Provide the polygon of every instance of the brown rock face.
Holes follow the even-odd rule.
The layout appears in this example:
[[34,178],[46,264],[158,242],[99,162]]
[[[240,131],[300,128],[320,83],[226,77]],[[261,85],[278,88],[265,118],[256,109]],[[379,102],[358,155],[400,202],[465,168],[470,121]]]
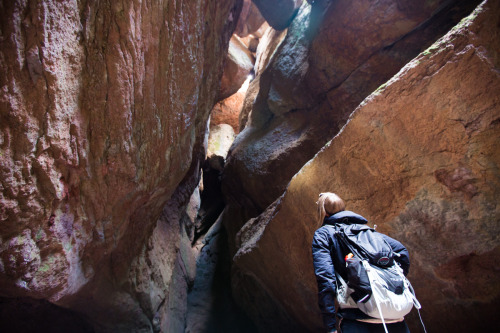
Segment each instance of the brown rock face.
[[[241,1],[170,1],[146,3],[140,1],[108,2],[48,1],[5,1],[1,3],[0,74],[0,294],[10,297],[26,296],[45,299],[86,313],[100,331],[176,331],[175,325],[183,325],[182,308],[176,308],[185,297],[171,286],[186,284],[184,261],[178,253],[182,247],[178,213],[196,185],[207,120],[218,90],[224,56],[241,7]],[[168,217],[155,224],[168,200],[169,205],[163,215]]]
[[[475,2],[457,1],[451,3],[444,1],[427,2],[425,6],[412,8],[413,1],[389,1],[335,1],[325,8],[322,1],[312,6],[305,3],[288,29],[284,38],[271,30],[267,44],[275,52],[258,52],[257,70],[259,74],[250,85],[243,106],[241,118],[246,127],[238,136],[231,150],[225,170],[223,186],[231,208],[227,209],[227,228],[233,236],[249,218],[255,217],[282,194],[293,175],[329,140],[343,127],[349,115],[362,100],[392,76],[406,63],[444,34],[463,17],[471,12]],[[391,18],[397,29],[381,28],[378,35],[372,31],[382,20],[386,26]],[[337,44],[351,45],[349,53]],[[370,35],[369,43],[359,36]]]
[[259,10],[251,0],[244,0],[243,5],[236,28],[235,29],[234,34],[240,37],[245,37],[251,34],[258,32],[261,26],[265,23],[265,19],[261,15]]
[[220,90],[216,101],[220,101],[225,99],[237,92],[245,81],[250,72],[253,68],[254,62],[255,61],[252,54],[242,42],[235,36],[233,36],[230,41],[228,53],[225,63],[223,75],[221,81]]
[[238,91],[229,97],[217,103],[214,107],[211,114],[210,127],[222,124],[228,124],[234,129],[235,133],[239,133],[239,118],[245,96],[245,91],[240,92]]
[[[342,131],[294,176],[283,195],[258,217],[247,222],[238,235],[235,245],[240,248],[234,259],[234,290],[247,299],[250,285],[258,290],[254,295],[273,299],[282,313],[281,320],[292,319],[304,327],[296,331],[322,331],[310,250],[313,233],[317,228],[315,202],[319,192],[334,191],[346,200],[348,208],[365,216],[382,231],[400,240],[409,249],[412,263],[409,277],[423,306],[422,315],[428,331],[444,332],[495,331],[500,323],[497,313],[500,302],[499,249],[500,213],[497,202],[500,194],[500,83],[498,51],[500,47],[500,5],[498,1],[485,1],[476,11],[407,65],[385,85],[368,97],[355,111]],[[249,312],[269,328],[270,318],[256,307],[249,306]],[[418,332],[418,317],[413,312],[408,319],[414,330]]]

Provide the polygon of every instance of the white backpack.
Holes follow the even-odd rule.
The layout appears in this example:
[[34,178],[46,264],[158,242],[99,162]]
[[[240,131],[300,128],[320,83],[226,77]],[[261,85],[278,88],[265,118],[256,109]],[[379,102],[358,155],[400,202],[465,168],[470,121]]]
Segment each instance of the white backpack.
[[[340,308],[357,308],[372,318],[380,319],[386,332],[388,333],[385,321],[394,322],[403,320],[404,316],[408,314],[414,306],[419,310],[421,306],[408,279],[404,276],[402,268],[393,259],[384,267],[380,267],[371,263],[367,258],[374,254],[387,253],[389,258],[397,254],[392,252],[389,246],[375,230],[364,225],[337,225],[337,239],[343,243],[355,254],[354,258],[346,260],[346,264],[352,264],[355,268],[352,274],[362,274],[366,271],[365,278],[358,276],[356,281],[363,280],[370,285],[368,287],[372,292],[357,302],[350,296],[356,291],[349,287],[347,282],[336,272],[337,288],[337,298]],[[368,243],[367,248],[363,248],[364,243]],[[395,284],[400,286],[395,288]]]
[[[402,320],[404,316],[408,314],[414,306],[418,309],[422,307],[416,298],[410,283],[407,278],[403,275],[402,269],[397,265],[387,268],[382,269],[371,265],[364,259],[362,262],[370,281],[372,292],[371,297],[365,302],[356,303],[350,296],[354,290],[348,287],[347,284],[341,276],[337,274],[337,298],[340,308],[358,308],[370,317],[380,319],[385,326],[385,320],[393,321],[394,320]],[[387,276],[388,270],[392,274],[400,276],[405,282],[405,287],[402,294],[397,294],[391,291],[388,287],[384,276]]]

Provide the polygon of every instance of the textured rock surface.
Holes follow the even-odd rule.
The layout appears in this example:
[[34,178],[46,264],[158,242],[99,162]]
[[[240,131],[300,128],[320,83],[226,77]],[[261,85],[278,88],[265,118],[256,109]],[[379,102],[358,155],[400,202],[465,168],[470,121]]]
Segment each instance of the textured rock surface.
[[[422,315],[428,331],[445,332],[494,331],[500,324],[497,311],[500,304],[499,227],[500,212],[498,202],[500,191],[500,58],[498,52],[500,48],[500,4],[496,1],[486,2],[445,36],[407,65],[385,85],[370,96],[358,107],[343,130],[294,176],[284,194],[256,219],[252,219],[241,229],[236,241],[239,250],[235,257],[233,287],[243,297],[249,300],[250,284],[259,291],[252,294],[272,298],[287,317],[282,315],[281,320],[293,319],[303,326],[300,332],[321,330],[321,321],[317,301],[310,246],[314,231],[317,227],[315,202],[319,192],[334,191],[346,199],[348,208],[365,216],[382,231],[402,241],[410,251],[412,262],[410,277],[423,308]],[[249,312],[268,328],[271,321],[260,308],[249,305]],[[417,332],[418,319],[410,316],[410,323]]]
[[256,51],[256,62],[254,68],[255,75],[260,75],[265,69],[269,63],[276,49],[280,44],[286,35],[287,30],[280,31],[270,28],[268,28],[260,40],[259,45]]
[[254,62],[255,61],[252,54],[242,42],[235,36],[233,36],[230,41],[229,48],[224,67],[224,72],[221,81],[220,90],[217,98],[217,102],[223,100],[237,92],[245,81],[250,72],[253,68]]
[[[243,5],[236,28],[235,29],[234,34],[240,37],[245,37],[250,34],[254,34],[260,30],[261,26],[265,23],[265,19],[261,15],[259,10],[251,0],[244,0]],[[260,37],[259,33],[256,34]]]
[[212,332],[239,332],[243,333],[257,332],[255,326],[235,303],[231,296],[231,290],[229,278],[230,257],[227,248],[227,236],[225,232],[220,219],[210,228],[203,240],[197,242],[197,246],[201,249],[197,262],[197,267],[196,278],[189,294],[188,301],[188,307],[185,333]]
[[231,126],[235,133],[239,133],[239,119],[245,97],[245,91],[238,91],[229,97],[217,103],[214,107],[211,114],[210,125],[212,127],[223,124],[227,124]]
[[[0,13],[0,237],[0,294],[10,297],[27,296],[41,298],[84,312],[99,331],[176,331],[184,325],[184,310],[187,258],[182,258],[183,237],[179,225],[180,213],[196,185],[208,115],[213,106],[220,81],[224,56],[241,7],[241,1],[215,1],[105,2],[47,1],[2,1]],[[156,223],[167,201],[168,205],[160,222]]]
[[[225,124],[215,126],[211,127],[210,132],[208,143],[207,158],[208,160],[212,157],[217,156],[225,159],[232,143],[235,137],[235,133],[231,125]],[[223,166],[218,170],[222,172]]]
[[[364,98],[391,77],[406,63],[444,34],[463,17],[471,12],[475,2],[465,1],[435,1],[417,5],[409,1],[335,1],[325,8],[321,1],[312,6],[304,4],[289,27],[283,40],[279,42],[279,37],[270,45],[275,51],[264,70],[250,85],[241,114],[242,122],[247,126],[237,137],[230,153],[224,175],[223,187],[230,205],[227,211],[227,225],[229,233],[234,235],[249,218],[255,217],[282,194],[291,177],[344,125],[349,115]],[[382,22],[379,34],[374,34],[373,28]],[[351,45],[347,53],[338,44]],[[370,36],[369,43],[362,38],[365,34]],[[396,29],[382,28],[395,24]]]

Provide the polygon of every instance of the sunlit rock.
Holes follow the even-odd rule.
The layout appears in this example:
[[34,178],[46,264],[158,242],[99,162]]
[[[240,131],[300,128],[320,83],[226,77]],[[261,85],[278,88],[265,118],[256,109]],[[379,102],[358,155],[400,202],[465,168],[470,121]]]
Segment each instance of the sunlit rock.
[[237,92],[244,83],[254,66],[254,57],[244,44],[242,43],[240,39],[235,36],[233,36],[230,41],[228,53],[227,57],[225,61],[224,69],[217,101],[223,100]]
[[[273,52],[264,53],[257,51],[257,58],[261,53],[264,58],[257,62],[258,75],[250,84],[243,106],[240,118],[246,126],[237,137],[229,155],[224,173],[223,188],[236,208],[235,215],[227,218],[236,232],[250,218],[255,217],[280,196],[295,173],[329,140],[344,126],[350,114],[363,99],[385,82],[410,60],[444,34],[463,17],[471,12],[477,2],[455,2],[437,1],[416,4],[410,0],[401,2],[345,1],[330,2],[329,7],[304,3],[287,30],[284,39],[277,38],[268,46]],[[373,32],[378,23],[384,23],[379,34]],[[350,52],[341,47],[342,44],[349,44]],[[363,37],[365,33],[370,37],[369,41]],[[398,28],[389,28],[394,23]]]
[[[500,192],[500,77],[498,73],[500,41],[498,30],[500,19],[500,4],[496,1],[485,1],[476,11],[403,68],[388,82],[364,100],[354,112],[341,132],[336,136],[292,178],[285,192],[257,218],[249,220],[236,236],[235,245],[239,249],[234,258],[233,275],[233,289],[251,313],[264,328],[287,325],[290,318],[301,325],[297,332],[321,331],[320,311],[317,305],[317,289],[312,267],[311,242],[314,231],[318,228],[315,202],[319,192],[334,191],[346,200],[347,208],[363,215],[381,231],[398,239],[409,248],[412,265],[409,277],[423,306],[422,316],[428,331],[445,332],[494,331],[498,325],[497,309],[500,297],[499,263],[500,255],[498,238],[500,214],[497,203]],[[281,309],[280,325],[260,309],[263,303],[276,305],[272,308]],[[407,319],[413,330],[418,331],[420,323],[414,311]]]
[[235,137],[235,133],[233,129],[230,125],[226,124],[222,124],[211,127],[210,132],[208,148],[207,155],[207,159],[209,160],[217,158],[222,160],[222,165],[212,165],[212,167],[222,172],[224,165],[224,161],[226,157],[230,147],[233,142]]
[[257,49],[259,42],[259,38],[251,34],[245,37],[239,39],[253,55],[257,50]]
[[214,107],[211,114],[211,126],[226,124],[230,125],[235,133],[239,133],[239,119],[245,97],[245,91],[239,91],[227,98],[217,103]]
[[269,63],[276,49],[280,44],[286,36],[287,32],[286,30],[280,31],[274,30],[276,29],[268,28],[262,37],[259,41],[259,45],[256,51],[256,60],[254,68],[255,75],[260,75],[265,69]]

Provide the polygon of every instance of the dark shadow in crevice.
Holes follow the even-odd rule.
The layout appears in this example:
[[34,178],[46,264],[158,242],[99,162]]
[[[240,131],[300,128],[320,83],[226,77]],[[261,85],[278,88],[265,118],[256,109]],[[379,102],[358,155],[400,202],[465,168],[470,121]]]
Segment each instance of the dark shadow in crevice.
[[221,188],[221,171],[224,166],[224,158],[219,156],[215,156],[205,160],[203,167],[203,189],[201,193],[201,199],[200,208],[195,223],[195,229],[194,238],[191,244],[195,244],[198,239],[207,233],[210,228],[216,221],[224,209],[225,203]]
[[0,298],[0,332],[31,333],[69,333],[91,333],[95,332],[91,325],[85,320],[83,316],[73,311],[55,305],[45,300],[40,300],[29,298]]
[[231,265],[231,255],[230,257],[227,236],[227,232],[222,225],[217,236],[218,238],[215,252],[219,253],[212,282],[211,291],[214,296],[209,318],[205,329],[201,333],[217,333],[222,332],[245,333],[255,333],[259,331],[251,320],[237,304],[234,299],[232,294],[230,277]]

